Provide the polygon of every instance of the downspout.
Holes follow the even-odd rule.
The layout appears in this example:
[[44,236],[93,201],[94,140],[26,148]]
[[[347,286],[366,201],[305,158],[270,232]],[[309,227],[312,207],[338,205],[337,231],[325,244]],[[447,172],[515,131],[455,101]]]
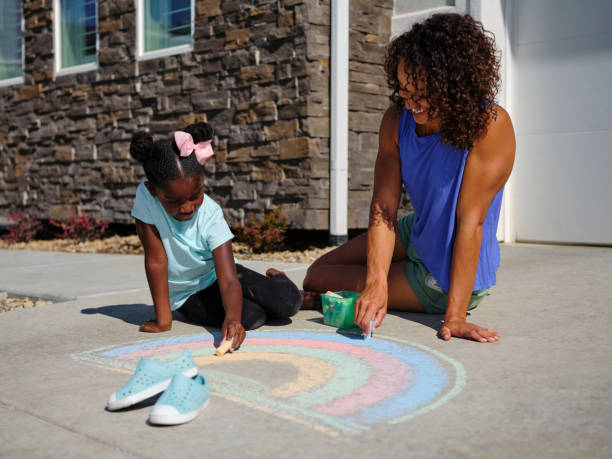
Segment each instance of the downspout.
[[331,101],[330,158],[330,231],[329,240],[332,245],[340,245],[348,240],[347,218],[348,202],[348,102],[349,80],[349,6],[350,0],[332,0],[331,7]]
[[[505,80],[504,84],[505,102],[505,108],[512,119],[514,109],[512,101],[514,96],[514,80],[513,76],[514,68],[514,59],[512,43],[513,35],[513,4],[512,0],[506,0],[503,5],[506,30],[504,47],[505,51]],[[503,242],[508,243],[512,243],[516,242],[516,230],[514,212],[514,201],[513,178],[514,174],[512,173],[505,185],[503,198],[504,226],[504,235]]]

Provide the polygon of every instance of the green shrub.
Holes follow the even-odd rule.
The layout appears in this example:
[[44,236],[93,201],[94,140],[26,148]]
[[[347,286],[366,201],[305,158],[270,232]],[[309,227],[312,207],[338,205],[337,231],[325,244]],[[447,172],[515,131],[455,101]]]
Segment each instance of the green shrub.
[[254,214],[248,215],[243,225],[239,226],[233,228],[237,242],[242,242],[250,246],[255,253],[267,252],[277,250],[283,246],[286,236],[286,232],[288,228],[287,218],[283,214],[278,206],[266,213],[262,207],[261,212],[263,216],[258,217]]

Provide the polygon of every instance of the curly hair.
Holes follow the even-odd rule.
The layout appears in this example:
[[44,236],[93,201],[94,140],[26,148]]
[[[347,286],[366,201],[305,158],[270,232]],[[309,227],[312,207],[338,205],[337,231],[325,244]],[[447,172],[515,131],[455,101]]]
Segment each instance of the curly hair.
[[[203,175],[205,170],[203,165],[198,163],[194,154],[184,157],[179,156],[180,153],[174,139],[162,139],[154,141],[151,135],[145,132],[137,132],[133,135],[130,147],[130,153],[133,158],[142,163],[148,181],[154,186],[160,186],[169,181],[184,177]],[[196,123],[185,127],[184,131],[191,134],[195,143],[212,139],[214,130],[208,123]]]
[[410,82],[422,81],[424,85],[421,96],[430,104],[429,116],[439,118],[441,122],[440,134],[443,142],[461,149],[471,149],[475,141],[486,133],[488,122],[496,116],[494,105],[500,82],[499,71],[500,64],[493,34],[485,30],[482,24],[468,15],[450,14],[435,14],[423,22],[416,24],[408,31],[394,39],[387,47],[384,66],[387,82],[392,90],[391,100],[401,108],[404,104],[399,92],[401,88],[397,77],[398,65],[402,59],[405,64],[405,70]]

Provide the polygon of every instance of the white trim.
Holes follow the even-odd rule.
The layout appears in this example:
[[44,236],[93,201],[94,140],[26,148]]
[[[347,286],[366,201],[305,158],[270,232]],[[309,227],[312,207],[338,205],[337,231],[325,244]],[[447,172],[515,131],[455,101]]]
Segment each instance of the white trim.
[[193,45],[182,45],[178,46],[152,51],[138,55],[137,58],[139,60],[147,60],[162,57],[185,53],[193,51]]
[[53,35],[54,67],[54,72],[56,76],[62,76],[89,71],[96,70],[99,68],[99,64],[98,60],[99,56],[99,40],[98,23],[99,19],[98,2],[101,0],[95,0],[96,18],[96,61],[90,63],[64,68],[61,67],[61,15],[60,0],[53,0]]
[[25,63],[25,41],[23,37],[23,33],[24,29],[25,21],[23,13],[23,0],[21,0],[21,31],[20,29],[21,37],[21,71],[22,75],[1,80],[0,81],[0,87],[4,87],[24,83]]
[[137,0],[136,7],[136,56],[138,60],[140,59],[143,54],[144,34],[144,20],[143,11],[144,7],[143,0]]
[[348,0],[332,0],[331,16],[331,96],[330,100],[331,110],[330,167],[330,235],[343,237],[348,235],[347,224],[348,200],[348,108],[349,74],[349,23],[350,9]]
[[[512,40],[514,35],[513,30],[514,26],[512,0],[505,0],[504,11],[506,30],[504,47],[505,51],[505,83],[504,87],[505,91],[505,108],[512,120],[513,116],[513,90],[514,80],[513,76],[514,68],[514,60],[512,44]],[[504,195],[504,200],[502,210],[504,214],[503,241],[506,243],[512,243],[516,242],[516,224],[514,214],[514,194],[513,190],[514,174],[512,172],[505,186]]]
[[55,73],[56,76],[62,76],[94,70],[98,70],[99,66],[97,62],[90,63],[74,66],[59,70],[56,70]]
[[24,81],[24,77],[22,76],[18,76],[20,77],[14,77],[2,80],[0,80],[0,87],[4,87],[18,84],[22,84]]
[[59,0],[53,0],[53,41],[54,63],[53,67],[56,74],[60,71],[61,67],[61,49],[59,35],[60,37],[60,9]]
[[[511,108],[510,91],[512,82],[510,73],[511,49],[508,26],[507,9],[507,2],[503,0],[471,0],[470,5],[470,14],[476,19],[482,22],[485,29],[493,33],[496,41],[496,47],[501,53],[501,65],[500,70],[501,88],[496,101],[510,113]],[[496,234],[499,241],[508,242],[514,242],[512,212],[513,207],[512,182],[511,177],[506,183],[504,191],[498,225]]]
[[195,0],[190,0],[191,24],[191,44],[186,44],[168,48],[165,48],[148,52],[144,52],[144,0],[136,0],[136,59],[140,61],[181,54],[193,51],[195,24]]

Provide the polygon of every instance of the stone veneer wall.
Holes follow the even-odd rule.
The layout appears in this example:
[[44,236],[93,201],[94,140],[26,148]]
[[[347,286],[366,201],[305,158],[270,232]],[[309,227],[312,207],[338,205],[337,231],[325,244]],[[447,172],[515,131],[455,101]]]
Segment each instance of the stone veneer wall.
[[[329,114],[330,0],[197,0],[193,52],[138,62],[135,53],[135,0],[98,0],[99,69],[65,76],[54,76],[53,65],[52,0],[24,0],[25,83],[0,88],[0,215],[7,216],[20,209],[37,218],[61,218],[81,210],[114,222],[131,222],[130,212],[137,184],[144,178],[141,166],[128,156],[131,134],[142,129],[162,137],[197,120],[209,121],[215,129],[215,160],[208,163],[206,190],[223,208],[230,221],[241,221],[248,212],[280,204],[296,229],[328,229],[329,214]],[[349,227],[366,227],[380,119],[389,102],[381,64],[389,34],[392,0],[351,0],[350,97],[350,144]]]

